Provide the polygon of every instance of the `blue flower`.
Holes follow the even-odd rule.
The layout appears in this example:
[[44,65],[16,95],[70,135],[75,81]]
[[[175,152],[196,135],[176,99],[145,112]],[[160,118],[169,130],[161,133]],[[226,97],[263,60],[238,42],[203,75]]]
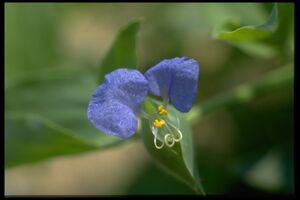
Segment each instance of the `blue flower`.
[[[197,61],[193,59],[184,57],[169,59],[164,60],[148,70],[143,76],[138,70],[122,69],[116,70],[106,75],[104,81],[94,92],[88,106],[87,116],[94,126],[105,133],[123,138],[128,138],[136,132],[137,126],[137,115],[148,119],[150,123],[150,128],[154,136],[154,143],[157,149],[163,148],[164,144],[171,147],[183,137],[179,126],[178,119],[172,121],[172,117],[169,117],[167,107],[169,100],[177,110],[184,112],[188,112],[191,108],[195,100],[197,93],[199,69]],[[156,96],[161,96],[163,100],[163,105],[158,105],[156,113],[145,113],[142,109],[142,104],[147,96],[148,92]],[[158,144],[158,139],[161,143],[161,145]]]
[[106,133],[123,138],[127,138],[136,132],[137,122],[136,113],[146,97],[148,89],[148,82],[140,72],[136,70],[124,69],[118,69],[106,75],[104,81],[94,92],[88,106],[88,110],[87,114],[88,118],[96,128]]

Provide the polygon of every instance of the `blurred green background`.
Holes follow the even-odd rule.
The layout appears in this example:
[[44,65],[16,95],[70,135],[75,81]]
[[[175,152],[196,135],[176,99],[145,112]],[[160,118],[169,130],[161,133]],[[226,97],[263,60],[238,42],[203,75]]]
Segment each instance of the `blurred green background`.
[[[86,111],[89,98],[98,84],[99,68],[101,62],[117,35],[119,30],[133,20],[140,19],[141,23],[136,40],[138,60],[138,68],[143,72],[163,59],[179,56],[187,56],[198,60],[201,66],[197,102],[200,106],[214,97],[240,85],[257,80],[263,80],[266,75],[273,71],[293,64],[294,54],[294,5],[290,3],[278,3],[278,31],[269,39],[262,41],[254,48],[244,48],[236,43],[213,39],[213,33],[216,27],[229,20],[235,20],[245,25],[263,24],[269,17],[273,4],[269,3],[121,3],[61,3],[57,4],[5,3],[5,194],[83,194],[87,195],[134,194],[193,194],[193,191],[182,183],[167,175],[154,164],[140,140],[132,139],[124,142],[117,138],[105,135],[94,128],[86,118]],[[250,101],[230,106],[225,106],[193,120],[192,126],[195,140],[195,150],[199,173],[203,179],[203,186],[208,194],[294,194],[294,105],[293,80],[282,86],[266,92]]]

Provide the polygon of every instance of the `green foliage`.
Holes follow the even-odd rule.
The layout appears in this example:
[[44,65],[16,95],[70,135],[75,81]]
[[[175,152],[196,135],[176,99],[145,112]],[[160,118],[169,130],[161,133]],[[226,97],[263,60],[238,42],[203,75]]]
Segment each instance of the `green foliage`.
[[239,106],[244,103],[253,101],[256,98],[262,95],[265,95],[270,92],[273,92],[273,90],[280,89],[290,86],[292,84],[294,77],[294,65],[290,63],[285,66],[275,70],[261,78],[249,83],[237,86],[237,87],[230,90],[222,93],[212,98],[205,102],[203,102],[201,106],[195,106],[192,111],[187,114],[188,120],[192,123],[202,117],[206,114],[217,110],[226,107]]
[[[186,185],[181,183],[178,179],[175,179],[171,176],[163,172],[166,172],[154,164],[156,163],[152,163],[146,170],[142,172],[142,175],[138,177],[130,187],[128,191],[129,196],[130,195],[181,195],[185,194],[188,195],[192,195],[195,193],[190,187]],[[157,184],[152,184],[155,183]]]
[[[280,93],[285,96],[284,100],[278,101],[277,106],[271,105],[260,110],[254,110],[249,106],[245,106],[242,108],[232,110],[233,115],[239,125],[240,131],[240,141],[237,147],[238,154],[235,155],[235,163],[233,164],[233,168],[236,174],[246,179],[246,181],[256,186],[264,189],[268,191],[279,191],[283,192],[292,191],[293,189],[289,182],[291,172],[284,169],[287,165],[289,170],[293,170],[292,164],[293,160],[291,157],[293,151],[290,143],[293,137],[294,118],[293,117],[293,106],[291,102],[292,94],[291,96],[292,90],[287,87],[285,92],[281,91]],[[257,120],[250,124],[247,121],[255,117]],[[269,95],[276,100],[274,93]],[[284,159],[285,155],[289,157],[289,159]],[[253,144],[255,144],[255,148],[253,148]],[[284,137],[281,136],[284,132]],[[285,151],[289,152],[287,155]]]
[[[7,52],[5,62],[6,81],[5,102],[5,167],[10,167],[45,159],[55,156],[84,152],[93,149],[105,148],[119,144],[123,142],[121,139],[108,135],[102,133],[93,126],[88,120],[86,116],[87,104],[92,93],[96,88],[94,73],[87,68],[80,68],[54,67],[53,60],[59,60],[59,55],[55,47],[56,34],[54,25],[58,19],[50,12],[58,12],[55,6],[51,6],[51,10],[39,4],[35,7],[31,7],[26,5],[19,6],[8,4],[6,11],[6,17],[9,21],[6,24],[6,43],[5,47]],[[134,40],[139,24],[138,22],[132,22],[127,29],[123,29],[117,42],[112,47],[113,51],[112,59],[120,59],[120,52],[123,56],[124,44],[126,47],[129,38],[131,42],[130,49],[127,49],[126,55],[122,61],[126,63],[135,63],[136,61],[134,47]],[[37,24],[48,27],[44,29],[36,29]],[[109,61],[106,59],[105,63],[115,63],[115,61]],[[24,15],[31,12],[35,13],[35,15]],[[104,73],[110,68],[104,67]],[[16,117],[10,113],[19,113]],[[40,40],[40,45],[35,45]],[[104,77],[103,73],[98,75]],[[16,42],[15,38],[21,41]],[[32,19],[33,16],[39,16]],[[37,130],[36,127],[42,127]],[[32,34],[24,34],[28,32]],[[124,60],[126,56],[126,62]]]
[[271,15],[269,19],[264,23],[260,25],[253,25],[241,26],[239,23],[230,21],[225,23],[219,28],[220,30],[215,31],[215,33],[214,38],[223,40],[232,41],[249,41],[265,39],[271,35],[271,33],[275,31],[277,27],[277,6],[276,3],[273,7]]
[[55,123],[36,114],[10,112],[6,113],[5,126],[5,142],[6,146],[5,157],[5,167],[10,167],[32,162],[49,157],[78,153],[98,148],[96,146],[85,142],[81,138],[76,138],[74,134],[68,130]]
[[138,21],[134,21],[130,23],[119,32],[112,46],[109,50],[105,57],[103,59],[100,66],[99,81],[100,84],[104,79],[103,75],[108,73],[116,69],[121,67],[126,68],[136,68],[137,66],[136,43],[137,32],[138,32],[140,26],[140,22]]
[[[153,142],[154,138],[151,132],[149,125],[149,121],[142,119],[142,130],[141,134],[146,148],[150,154],[157,163],[160,166],[164,169],[166,173],[172,175],[182,181],[189,186],[196,192],[202,194],[204,193],[198,174],[195,161],[194,155],[194,151],[193,136],[190,128],[188,123],[181,113],[171,106],[170,105],[168,109],[170,113],[173,113],[179,116],[180,127],[178,128],[182,131],[183,136],[182,140],[171,148],[166,146],[161,149],[156,149]],[[155,107],[150,103],[146,99],[145,103],[146,111],[150,113],[155,112]]]
[[[80,71],[72,73],[68,72],[68,76],[63,76],[64,71],[60,70],[56,70],[52,73],[60,73],[63,77],[57,77],[47,80],[27,81],[15,88],[6,90],[5,103],[6,111],[5,116],[11,112],[19,112],[24,113],[23,119],[26,121],[27,113],[32,113],[37,114],[37,117],[29,119],[33,125],[35,123],[40,124],[42,120],[37,120],[40,116],[50,121],[52,121],[62,127],[84,144],[88,143],[93,146],[97,146],[99,149],[123,141],[119,139],[102,133],[92,126],[87,119],[86,112],[87,103],[92,92],[95,86],[94,81],[89,73],[84,73]],[[27,140],[23,137],[19,138],[19,131],[26,131],[28,137],[34,137],[30,135],[35,133],[31,131],[31,126],[24,126],[23,129],[16,129],[12,132],[6,124],[5,128],[6,142],[6,150],[22,153],[24,150],[21,148],[15,148],[14,146],[8,145],[17,140],[19,144],[27,145]],[[32,161],[31,156],[28,155],[19,161],[20,157],[15,156],[11,158],[8,155],[6,162],[10,162],[18,164]],[[44,135],[53,134],[53,138],[64,132],[62,130],[56,133],[57,129],[50,129],[51,131],[47,129],[41,129],[39,134]],[[39,140],[34,141],[33,139],[31,146],[33,148],[38,152],[41,145]],[[64,151],[58,151],[62,148],[58,146],[53,146],[48,150],[53,152],[53,149],[57,148],[55,155],[64,154]],[[43,159],[47,158],[53,154],[42,154],[38,159]],[[63,148],[74,148],[66,144]],[[61,137],[56,137],[58,144]],[[10,121],[16,120],[13,117]],[[45,148],[51,146],[45,145]],[[48,75],[51,77],[49,72]],[[9,164],[8,166],[13,166]]]
[[[230,20],[223,22],[220,26],[216,27],[213,33],[213,38],[225,41],[251,55],[260,57],[267,58],[273,57],[281,53],[286,50],[282,50],[283,45],[287,45],[287,41],[288,34],[283,33],[283,31],[289,30],[291,26],[290,23],[285,23],[292,21],[293,13],[288,13],[286,9],[291,9],[292,5],[286,4],[274,3],[271,13],[268,19],[264,23],[256,25],[242,25],[242,23],[238,21],[234,21]],[[284,22],[283,23],[282,18],[284,18],[288,21]]]

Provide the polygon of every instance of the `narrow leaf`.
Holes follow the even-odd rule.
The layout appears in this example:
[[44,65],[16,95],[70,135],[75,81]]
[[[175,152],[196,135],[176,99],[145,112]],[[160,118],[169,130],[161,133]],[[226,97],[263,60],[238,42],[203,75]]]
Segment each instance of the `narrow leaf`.
[[[68,70],[56,70],[50,73],[39,71],[41,79],[37,80],[31,79],[24,81],[5,91],[5,113],[23,113],[16,118],[9,115],[5,115],[5,152],[14,152],[6,155],[7,167],[15,166],[57,156],[67,155],[69,151],[80,153],[89,150],[76,145],[68,145],[69,140],[62,140],[61,138],[65,138],[65,130],[72,137],[76,138],[78,143],[84,143],[101,149],[120,144],[124,141],[118,138],[103,133],[96,129],[88,120],[86,115],[88,102],[93,90],[97,87],[92,76],[94,75],[81,70],[75,72]],[[29,122],[36,125],[45,127],[39,130],[38,134],[29,126],[24,122]],[[60,127],[62,129],[49,128],[44,118]],[[51,140],[43,140],[35,139],[35,137],[40,137],[47,138],[51,130]],[[31,150],[26,152],[26,156],[22,156],[25,152],[24,147],[28,146],[29,141]],[[55,153],[48,153],[54,150],[55,148]],[[11,128],[9,124],[15,124]],[[61,143],[65,141],[66,144]],[[43,149],[41,152],[39,148]]]
[[214,31],[213,37],[216,39],[219,39],[227,41],[236,41],[234,42],[240,41],[238,42],[245,41],[255,41],[264,39],[268,37],[277,29],[278,23],[277,17],[278,13],[277,8],[277,4],[275,3],[272,10],[271,14],[268,20],[264,23],[257,25],[247,25],[243,26],[239,23],[238,22],[230,21],[226,22]]
[[125,68],[136,68],[137,66],[136,40],[137,33],[139,29],[140,25],[140,21],[135,21],[130,23],[119,32],[114,42],[104,58],[103,59],[100,66],[99,79],[99,83],[103,82],[104,76],[105,74],[114,70],[118,68],[124,67]]
[[38,115],[30,113],[8,112],[5,117],[5,167],[10,167],[22,164],[34,162],[45,158],[54,156],[78,153],[90,150],[96,149],[96,146],[85,142],[81,139],[75,137],[74,134],[55,123]]

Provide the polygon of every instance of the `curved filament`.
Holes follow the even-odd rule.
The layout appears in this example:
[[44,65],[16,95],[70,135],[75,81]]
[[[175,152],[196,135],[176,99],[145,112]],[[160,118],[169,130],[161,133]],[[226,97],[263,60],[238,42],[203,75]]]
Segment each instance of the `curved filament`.
[[172,147],[175,143],[174,136],[168,133],[168,134],[165,135],[164,140],[167,146]]
[[179,142],[182,138],[182,134],[180,130],[172,123],[168,120],[168,122],[167,123],[175,129],[179,136],[180,137],[176,138],[174,136],[174,140],[177,142]]
[[[164,144],[164,142],[161,143],[161,145],[158,145],[157,142],[157,138],[155,135],[154,140],[154,144],[157,149],[159,149],[163,148]],[[167,142],[166,144],[168,145]]]

